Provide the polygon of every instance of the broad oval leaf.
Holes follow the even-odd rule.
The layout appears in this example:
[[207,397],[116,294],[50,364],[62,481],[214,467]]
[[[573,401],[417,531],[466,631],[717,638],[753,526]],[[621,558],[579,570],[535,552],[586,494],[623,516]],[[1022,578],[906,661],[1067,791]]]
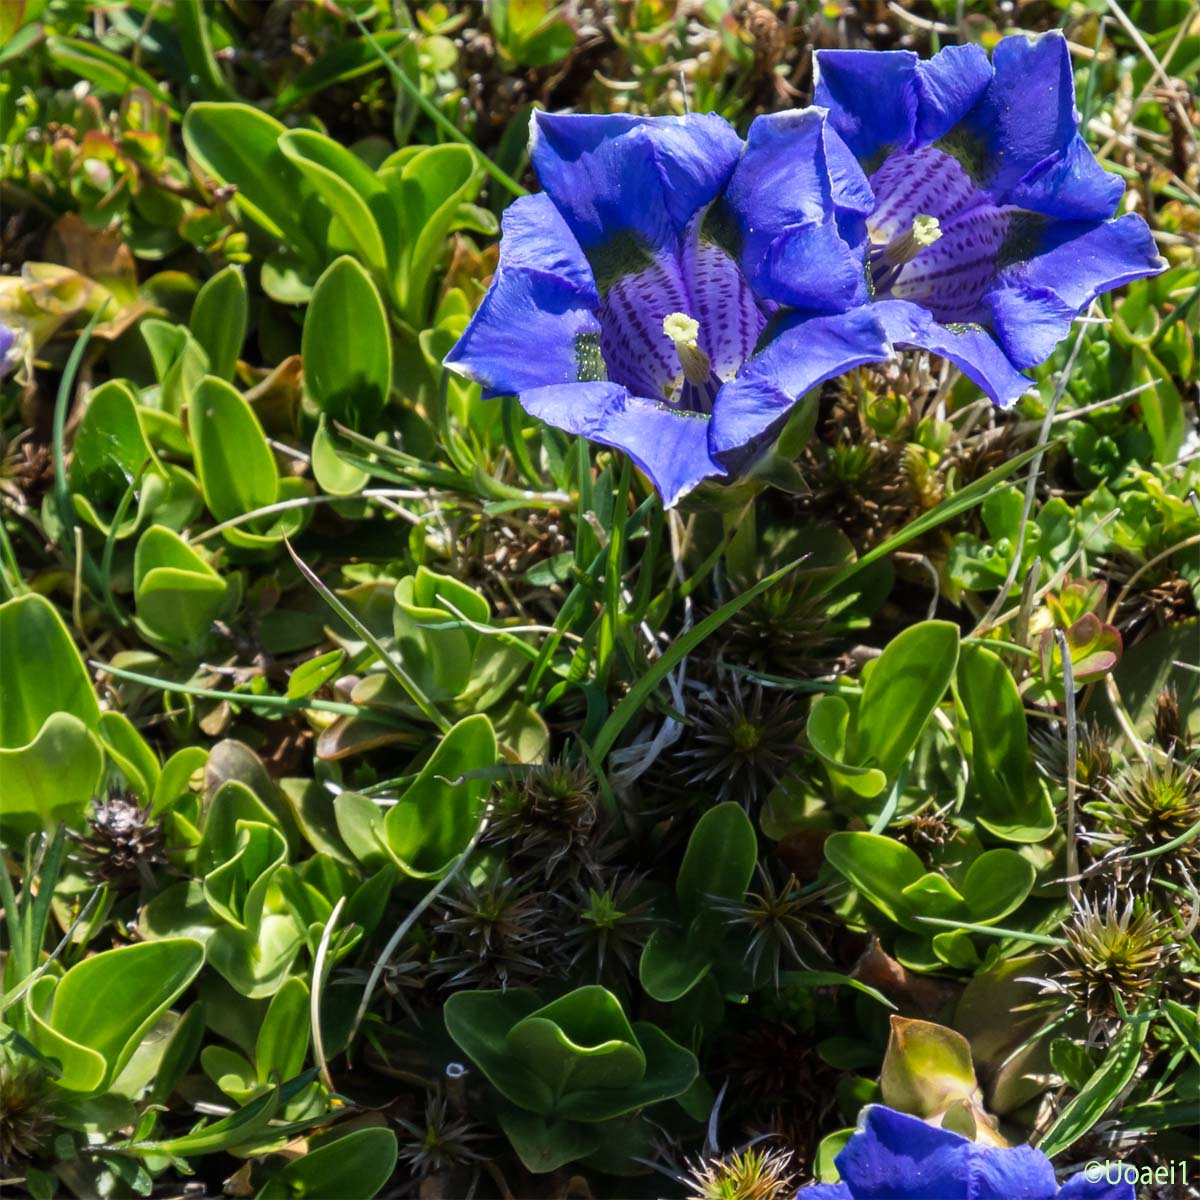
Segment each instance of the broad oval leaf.
[[354,259],[344,256],[336,260],[318,279],[306,314],[302,338],[302,353],[305,389],[320,409],[330,418],[355,429],[372,430],[381,415],[391,387],[392,351],[388,322],[380,296],[370,277]]

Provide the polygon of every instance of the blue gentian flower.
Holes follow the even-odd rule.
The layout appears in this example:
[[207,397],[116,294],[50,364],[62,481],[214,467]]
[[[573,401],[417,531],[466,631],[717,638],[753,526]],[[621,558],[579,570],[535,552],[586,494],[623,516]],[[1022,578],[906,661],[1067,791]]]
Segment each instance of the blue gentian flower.
[[1080,1172],[1060,1187],[1048,1158],[1037,1149],[1027,1146],[1004,1148],[978,1144],[961,1135],[880,1105],[870,1105],[863,1110],[858,1129],[835,1159],[842,1181],[800,1189],[796,1200],[1136,1200],[1132,1183],[1091,1182]]
[[875,205],[867,214],[869,286],[875,308],[895,345],[923,348],[953,361],[1000,406],[1011,405],[1030,383],[1019,371],[1044,361],[1067,333],[1073,320],[1097,295],[1164,268],[1145,220],[1133,214],[1113,219],[1124,191],[1122,180],[1101,167],[1079,133],[1068,44],[1058,32],[1036,37],[1013,35],[998,42],[991,62],[977,45],[949,46],[926,62],[907,51],[818,51],[815,100],[868,175]]
[[516,395],[527,411],[566,431],[626,451],[671,505],[700,482],[739,470],[779,431],[792,405],[811,387],[853,366],[884,358],[891,351],[880,321],[863,300],[864,221],[874,202],[866,178],[839,138],[829,133],[824,112],[811,109],[755,119],[745,144],[720,116],[646,117],[535,114],[530,156],[544,192],[517,200],[504,214],[499,265],[491,287],[445,365],[483,386],[485,397]]

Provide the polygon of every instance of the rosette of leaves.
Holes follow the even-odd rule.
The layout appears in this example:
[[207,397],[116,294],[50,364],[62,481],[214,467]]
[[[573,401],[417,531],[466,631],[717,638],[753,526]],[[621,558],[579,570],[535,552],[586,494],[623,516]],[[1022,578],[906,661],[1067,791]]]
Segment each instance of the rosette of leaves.
[[[952,925],[995,925],[1022,905],[1033,888],[1036,873],[1033,865],[1017,852],[1006,848],[987,850],[947,874],[928,870],[914,851],[892,838],[871,832],[845,831],[832,834],[825,842],[825,858],[892,927],[895,958],[911,970],[940,970],[948,966],[971,970],[983,961],[969,930]],[[868,918],[872,924],[883,925],[874,914]]]
[[617,998],[601,986],[584,986],[544,1006],[535,991],[527,989],[460,992],[448,998],[442,1011],[449,1034],[504,1097],[498,1111],[500,1125],[525,1166],[534,1173],[549,1172],[566,1163],[589,1158],[606,1145],[606,1155],[613,1153],[614,1139],[626,1139],[627,1147],[640,1143],[627,1118],[646,1107],[683,1094],[697,1078],[697,1059],[650,1022],[629,1022]]
[[1009,594],[1016,594],[1035,559],[1040,561],[1039,582],[1045,582],[1067,563],[1082,542],[1077,513],[1062,497],[1053,497],[1042,505],[1034,519],[1025,521],[1022,539],[1023,494],[1016,486],[1008,485],[994,490],[981,502],[980,513],[986,537],[964,532],[954,535],[947,564],[947,572],[952,582],[969,591],[986,592],[1004,586],[1019,550],[1020,560]]
[[[535,649],[500,625],[493,625],[490,604],[481,594],[460,581],[422,566],[396,583],[391,614],[391,637],[383,636],[380,643],[395,656],[413,684],[435,708],[453,717],[486,713],[509,757],[515,761],[532,762],[545,748],[549,738],[543,721],[529,706],[509,695],[537,655]],[[392,673],[381,669],[367,672],[353,689],[351,700],[368,708],[390,709],[407,720],[422,721],[426,718]],[[351,723],[362,720],[348,717],[341,732],[343,741],[353,741]],[[382,628],[369,611],[365,619],[378,631]],[[352,651],[357,645],[347,640],[342,644]]]
[[38,829],[51,829],[61,819],[78,826],[100,782],[105,760],[99,734],[101,715],[84,662],[56,608],[44,597],[32,592],[0,604],[0,657],[4,674],[4,699],[0,706],[0,793],[4,798],[0,811],[0,834],[17,840]]
[[152,417],[149,422],[132,386],[122,380],[110,380],[92,391],[74,438],[71,464],[68,479],[77,516],[105,536],[121,541],[154,522],[178,531],[200,510],[200,491],[194,476],[184,468],[162,460],[151,442]]
[[731,928],[725,907],[743,900],[757,862],[757,841],[751,821],[739,804],[731,801],[717,805],[702,816],[694,828],[676,879],[672,920],[654,931],[644,947],[639,965],[639,979],[647,994],[664,1004],[681,999],[711,973],[748,985],[750,973],[743,962],[743,939]]
[[959,632],[957,626],[945,621],[925,621],[912,626],[893,638],[881,655],[863,667],[861,694],[835,692],[819,697],[810,711],[807,726],[808,741],[824,765],[838,802],[860,809],[881,795],[898,774],[919,740],[952,679],[959,654]]

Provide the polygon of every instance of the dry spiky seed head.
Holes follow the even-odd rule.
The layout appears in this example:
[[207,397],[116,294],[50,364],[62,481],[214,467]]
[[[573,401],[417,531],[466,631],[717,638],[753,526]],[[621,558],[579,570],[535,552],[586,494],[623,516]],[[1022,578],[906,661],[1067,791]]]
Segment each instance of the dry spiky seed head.
[[570,765],[563,759],[535,765],[525,774],[504,784],[495,803],[488,839],[490,843],[506,843],[509,857],[523,864],[530,863],[533,871],[548,878],[571,851],[586,852],[588,837],[595,827],[599,812],[599,792],[595,776],[585,764]]
[[686,782],[695,786],[719,782],[713,797],[718,801],[735,798],[746,806],[761,800],[790,772],[798,756],[805,723],[804,710],[791,693],[744,683],[738,675],[731,672],[718,679],[703,703],[695,705],[690,728],[671,756],[678,768],[686,772]]
[[807,956],[821,960],[827,958],[826,952],[813,931],[813,926],[829,922],[822,908],[826,893],[825,889],[806,891],[792,875],[780,886],[760,862],[755,866],[760,881],[757,889],[751,888],[741,900],[716,900],[713,906],[746,942],[745,959],[756,977],[766,965],[776,988],[780,986],[781,971],[786,967],[808,968]]
[[1082,900],[1062,931],[1068,944],[1053,953],[1061,969],[1054,979],[1093,1020],[1120,1017],[1122,1004],[1126,1012],[1132,1012],[1159,977],[1178,949],[1170,937],[1170,926],[1145,899],[1131,898],[1122,906],[1115,890],[1093,902]]
[[0,1053],[0,1175],[9,1176],[23,1173],[24,1165],[44,1151],[57,1123],[58,1115],[47,1075],[36,1067],[12,1061]]
[[1177,688],[1169,684],[1160,694],[1157,701],[1155,713],[1155,740],[1164,751],[1171,752],[1178,746],[1186,748],[1188,740],[1188,732],[1182,716]]
[[[805,677],[824,673],[829,667],[830,648],[835,637],[824,599],[811,596],[803,586],[788,585],[786,581],[758,595],[728,620],[721,633],[720,656],[724,661],[765,673],[795,677]],[[739,581],[739,590],[747,590],[752,581]]]
[[1089,806],[1089,812],[1096,816],[1102,828],[1098,839],[1121,848],[1127,855],[1160,850],[1169,844],[1179,842],[1171,849],[1142,860],[1145,869],[1164,872],[1175,877],[1190,877],[1200,865],[1200,837],[1186,837],[1200,821],[1200,770],[1191,760],[1180,762],[1173,752],[1161,758],[1154,757],[1148,762],[1135,761],[1127,764],[1111,778],[1107,795],[1102,802]]
[[432,1090],[426,1097],[423,1121],[419,1123],[397,1118],[397,1123],[407,1137],[399,1137],[398,1157],[409,1166],[414,1175],[421,1178],[480,1161],[484,1158],[471,1145],[486,1138],[486,1131],[467,1119],[450,1115],[446,1095]]
[[546,896],[528,891],[528,887],[498,869],[488,878],[479,882],[462,881],[453,895],[441,898],[442,916],[433,930],[446,949],[432,961],[431,974],[445,978],[449,986],[506,987],[539,981],[551,968],[546,956],[555,940],[545,921]]
[[72,834],[77,846],[75,857],[90,882],[113,886],[130,883],[136,877],[146,878],[149,866],[165,861],[162,849],[162,828],[160,822],[151,817],[148,808],[143,808],[131,794],[114,790],[107,799],[96,806],[90,819],[90,833],[84,835]]
[[687,1177],[683,1180],[689,1200],[780,1200],[795,1188],[790,1167],[792,1156],[791,1150],[766,1149],[753,1146],[716,1158],[702,1159],[691,1167]]

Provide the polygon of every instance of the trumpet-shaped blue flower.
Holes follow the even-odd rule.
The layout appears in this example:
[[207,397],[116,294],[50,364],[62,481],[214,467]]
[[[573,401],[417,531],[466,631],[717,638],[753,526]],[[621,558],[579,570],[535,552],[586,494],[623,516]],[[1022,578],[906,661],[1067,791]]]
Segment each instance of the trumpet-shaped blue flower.
[[791,406],[811,387],[853,366],[886,357],[890,350],[880,319],[862,303],[866,215],[874,204],[865,176],[841,140],[829,132],[824,112],[807,110],[756,119],[745,142],[715,114],[657,118],[536,114],[530,156],[544,192],[516,201],[504,215],[499,265],[491,287],[445,365],[482,385],[486,397],[516,394],[527,411],[562,429],[626,451],[671,505],[703,479],[723,476],[739,467],[780,428]]
[[984,50],[972,45],[947,47],[926,62],[910,52],[818,51],[815,100],[868,175],[875,202],[865,216],[869,242],[867,288],[889,336],[896,345],[921,347],[952,360],[1002,407],[1011,404],[1030,383],[1019,371],[1044,361],[1065,336],[1074,318],[1099,294],[1162,269],[1148,226],[1138,215],[1113,218],[1124,191],[1121,179],[1103,170],[1079,133],[1068,45],[1060,33],[1034,37],[1014,35],[999,41],[990,64]]
[[795,1200],[1136,1200],[1132,1183],[1093,1182],[1080,1173],[1059,1187],[1047,1156],[1031,1146],[1000,1148],[975,1143],[960,1134],[930,1125],[918,1118],[876,1104],[863,1110],[858,1129],[835,1159],[842,1181],[801,1189]]

